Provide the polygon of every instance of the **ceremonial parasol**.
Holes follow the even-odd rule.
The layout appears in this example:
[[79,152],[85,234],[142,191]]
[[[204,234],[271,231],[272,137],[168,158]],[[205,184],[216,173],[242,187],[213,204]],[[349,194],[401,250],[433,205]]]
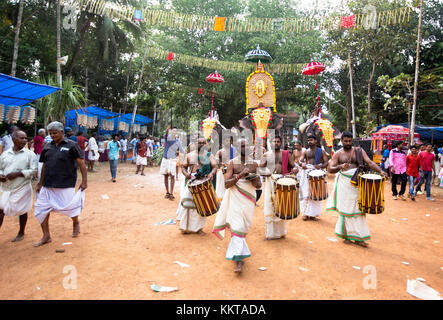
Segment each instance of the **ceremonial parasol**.
[[[216,72],[210,74],[206,77],[206,81],[210,83],[217,84],[225,83],[223,82],[225,81],[223,77],[223,76]],[[210,117],[211,119],[214,115],[213,108],[214,94],[214,90],[213,88],[211,107]]]
[[[312,61],[309,63],[303,68],[302,73],[304,75],[313,75],[314,77],[319,74],[325,70],[325,66],[321,63]],[[315,78],[316,82],[316,88],[318,103],[319,115],[321,119],[321,111],[319,95],[318,90],[317,81]]]
[[257,48],[248,52],[245,56],[244,62],[245,61],[250,62],[254,62],[256,63],[260,62],[265,63],[270,63],[272,62],[272,58],[269,53],[263,50],[261,50],[259,45],[257,45]]

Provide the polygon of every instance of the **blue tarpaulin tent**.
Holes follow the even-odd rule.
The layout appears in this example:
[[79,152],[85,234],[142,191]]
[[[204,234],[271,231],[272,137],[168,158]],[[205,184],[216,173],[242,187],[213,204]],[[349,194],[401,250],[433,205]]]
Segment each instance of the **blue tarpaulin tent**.
[[[425,126],[417,124],[416,123],[414,131],[420,134],[420,140],[432,141],[433,140],[443,140],[443,126]],[[405,128],[409,128],[409,123],[402,123],[398,124],[393,124],[395,125],[399,125],[405,127]],[[378,126],[377,131],[386,126],[391,124],[386,124],[388,125]]]
[[[65,112],[65,122],[66,126],[75,127],[76,125],[76,112],[79,114],[85,114],[89,116],[96,116],[98,119],[99,130],[99,134],[110,134],[118,132],[118,122],[124,122],[130,124],[132,120],[132,114],[122,114],[116,113],[100,108],[96,106],[88,106],[90,107],[74,110],[70,110]],[[148,123],[152,122],[152,119],[141,115],[136,115],[134,122],[136,124],[140,124],[142,127]],[[105,130],[100,128],[102,119],[110,120],[114,120],[114,130]]]
[[7,106],[23,106],[61,89],[56,87],[45,85],[40,84],[20,79],[13,77],[0,73],[0,104]]

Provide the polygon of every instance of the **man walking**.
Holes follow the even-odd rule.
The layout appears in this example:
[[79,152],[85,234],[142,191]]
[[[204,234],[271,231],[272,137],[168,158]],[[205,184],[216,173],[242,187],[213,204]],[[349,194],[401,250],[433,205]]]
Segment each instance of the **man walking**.
[[31,144],[30,149],[33,147],[34,148],[34,152],[36,156],[36,161],[38,169],[37,179],[39,180],[40,178],[41,171],[42,165],[39,161],[40,155],[46,142],[45,139],[46,133],[45,129],[42,128],[38,130],[38,135],[33,139]]
[[[160,167],[160,174],[164,176],[164,180],[166,191],[165,198],[172,200],[175,198],[173,194],[176,173],[177,167],[177,150],[179,149],[181,153],[185,153],[180,142],[177,137],[177,128],[173,127],[172,130],[168,129],[166,133],[167,140],[165,141],[164,148],[164,152],[162,160]],[[169,178],[170,180],[170,186],[169,183]]]
[[408,177],[409,185],[409,195],[408,195],[411,200],[415,201],[415,197],[414,188],[416,182],[419,176],[419,170],[421,167],[421,161],[419,155],[418,157],[418,152],[417,147],[413,145],[410,148],[411,153],[407,156],[406,161],[407,167],[406,172]]
[[37,164],[35,160],[36,156],[33,152],[25,148],[27,141],[27,137],[25,132],[17,130],[12,135],[13,143],[13,147],[5,151],[0,157],[0,180],[1,184],[0,191],[0,228],[5,215],[12,216],[19,216],[19,222],[20,228],[17,235],[11,242],[21,241],[24,237],[24,233],[27,221],[27,212],[32,208],[33,194],[31,182],[32,177],[36,176],[37,170]]
[[[33,246],[37,247],[49,243],[51,240],[49,229],[49,219],[51,211],[57,211],[71,218],[73,222],[73,237],[77,237],[80,233],[80,225],[78,217],[82,210],[85,196],[84,190],[87,188],[87,173],[78,144],[64,137],[63,130],[63,124],[59,122],[53,122],[48,125],[47,129],[53,140],[51,143],[45,145],[39,161],[43,163],[42,176],[36,188],[37,197],[34,209],[34,213],[42,228],[43,238]],[[78,191],[74,192],[77,178],[77,167],[79,167],[82,175],[82,180]]]
[[127,161],[127,147],[128,143],[127,138],[125,135],[120,141],[121,149],[121,155],[120,160],[122,163]]
[[113,140],[108,143],[107,146],[111,174],[112,180],[112,182],[116,182],[117,165],[118,163],[119,156],[120,144],[118,140],[119,137],[117,133],[113,135]]
[[419,154],[420,159],[422,167],[422,173],[423,179],[421,179],[416,189],[416,194],[421,194],[421,185],[425,182],[426,200],[435,201],[431,196],[431,187],[432,175],[435,157],[435,155],[433,152],[432,144],[428,143],[425,150]]
[[96,170],[94,170],[94,162],[98,160],[100,156],[98,150],[99,150],[98,145],[96,139],[97,133],[93,132],[90,139],[89,138],[88,145],[88,171],[92,172],[96,172]]
[[[407,179],[406,172],[406,154],[403,150],[404,142],[398,142],[396,148],[391,150],[389,160],[392,178],[391,183],[391,187],[394,200],[397,200],[397,194],[402,200],[406,201],[404,195],[406,188]],[[401,184],[401,188],[399,194],[397,191],[397,183],[400,178]]]

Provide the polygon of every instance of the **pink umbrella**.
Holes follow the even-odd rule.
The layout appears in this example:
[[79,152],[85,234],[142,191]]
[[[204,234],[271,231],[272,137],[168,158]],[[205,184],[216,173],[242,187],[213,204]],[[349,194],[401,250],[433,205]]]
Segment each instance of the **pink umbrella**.
[[[302,73],[304,75],[313,75],[314,77],[318,74],[319,74],[325,70],[325,66],[321,63],[312,61],[309,63],[303,68]],[[321,111],[320,102],[317,84],[317,80],[316,82],[316,88],[318,103],[319,113],[320,119],[321,117]]]
[[[206,81],[210,83],[219,84],[224,83],[225,80],[224,79],[222,75],[221,75],[215,71],[215,72],[210,74],[206,77]],[[214,94],[214,90],[213,88],[212,100],[211,105],[211,109],[210,116],[212,119],[213,115],[213,108]]]

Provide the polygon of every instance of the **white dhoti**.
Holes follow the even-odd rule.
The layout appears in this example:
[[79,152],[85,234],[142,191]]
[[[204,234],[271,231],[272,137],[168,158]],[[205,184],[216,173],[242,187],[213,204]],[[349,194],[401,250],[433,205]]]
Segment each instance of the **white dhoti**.
[[224,239],[226,228],[229,228],[231,232],[231,239],[226,254],[226,259],[229,260],[240,261],[250,256],[251,254],[246,242],[245,238],[251,227],[255,206],[255,188],[252,183],[244,179],[240,179],[236,185],[226,190],[214,223],[213,232],[219,239]]
[[[182,179],[180,182],[180,186],[179,187],[180,193],[179,204],[181,204],[182,198],[183,200],[185,193],[186,195],[186,190],[184,189],[187,189],[186,184],[186,179]],[[180,220],[181,207],[181,205],[179,205],[176,211],[177,216],[177,220]]]
[[176,158],[170,159],[163,158],[161,162],[160,169],[160,174],[163,175],[171,175],[175,177],[176,173],[177,160]]
[[205,225],[206,221],[206,217],[202,217],[197,211],[192,195],[189,189],[187,183],[183,189],[180,196],[180,201],[179,206],[177,212],[177,219],[180,223],[179,224],[179,229],[187,233],[196,233],[201,230],[202,230]]
[[139,155],[137,155],[136,160],[136,165],[138,166],[140,165],[147,166],[147,158],[145,157],[143,157]]
[[315,167],[313,165],[307,164],[308,169],[306,170],[300,168],[297,177],[299,181],[300,193],[300,207],[302,216],[317,217],[321,215],[323,201],[317,201],[309,199],[310,190],[309,189],[309,184],[308,175],[309,169],[314,169]]
[[366,215],[359,210],[358,205],[358,188],[351,185],[350,180],[356,169],[356,168],[342,172],[342,170],[336,174],[335,183],[333,190],[327,201],[327,206],[326,210],[330,211],[331,210],[338,212],[340,215],[335,228],[335,232],[338,237],[345,239],[357,241],[366,241],[370,239],[370,234],[366,219]]
[[33,196],[32,187],[31,183],[28,183],[23,186],[19,188],[12,190],[6,190],[0,189],[0,209],[2,209],[5,215],[10,216],[19,216],[24,214],[28,212],[32,208]]
[[[88,155],[88,160],[93,161],[97,161],[99,159],[100,155],[98,151],[98,149],[96,150],[94,150],[94,152],[91,150],[89,150]],[[95,156],[94,154],[95,152]]]
[[215,188],[216,195],[219,201],[221,202],[225,192],[225,182],[224,175],[221,168],[217,170],[216,181],[216,190]]
[[266,232],[266,239],[278,239],[283,237],[287,234],[286,227],[286,221],[279,218],[275,215],[273,200],[274,194],[274,186],[272,178],[268,175],[265,180],[264,197],[264,213]]
[[39,193],[37,193],[37,197],[34,209],[34,213],[40,224],[44,221],[47,215],[52,211],[57,211],[66,216],[72,218],[80,215],[84,205],[85,193],[79,189],[76,193],[74,188],[50,188],[42,187]]

